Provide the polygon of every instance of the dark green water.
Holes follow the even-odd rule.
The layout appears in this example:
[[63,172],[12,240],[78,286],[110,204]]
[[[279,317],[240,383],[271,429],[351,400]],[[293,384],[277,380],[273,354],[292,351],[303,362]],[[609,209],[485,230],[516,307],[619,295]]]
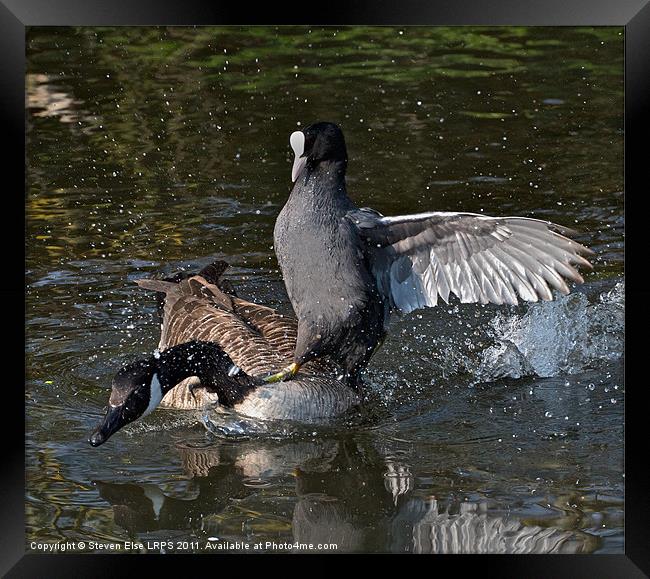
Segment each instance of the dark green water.
[[[623,306],[623,31],[617,28],[324,28],[252,28],[203,28],[31,29],[28,33],[27,108],[28,163],[27,222],[27,491],[27,542],[188,540],[190,550],[203,552],[208,540],[338,543],[339,551],[550,551],[623,552]],[[389,338],[366,374],[377,397],[361,425],[338,424],[308,432],[288,424],[265,436],[218,438],[206,432],[193,413],[161,409],[94,450],[85,441],[103,411],[112,374],[124,363],[150,353],[159,341],[153,298],[137,289],[132,280],[157,272],[200,267],[218,256],[232,264],[230,274],[241,295],[277,308],[289,307],[272,248],[272,224],[290,190],[289,133],[316,120],[332,120],[343,126],[350,154],[348,188],[356,201],[390,215],[449,209],[540,217],[577,228],[580,240],[596,251],[595,268],[576,292],[555,302],[515,307],[452,305],[414,313],[395,322]]]

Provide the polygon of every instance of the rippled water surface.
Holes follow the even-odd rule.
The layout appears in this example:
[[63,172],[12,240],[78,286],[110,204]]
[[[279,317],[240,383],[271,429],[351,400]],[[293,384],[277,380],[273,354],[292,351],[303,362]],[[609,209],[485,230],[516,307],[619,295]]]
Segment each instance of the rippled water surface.
[[[623,310],[623,29],[523,28],[256,28],[30,29],[28,33],[27,112],[28,155],[27,358],[27,542],[188,540],[190,550],[204,551],[204,544],[243,541],[337,543],[339,551],[489,552],[623,552]],[[236,436],[208,433],[196,413],[159,409],[94,450],[84,441],[101,416],[113,373],[124,363],[151,353],[159,339],[153,299],[132,282],[147,275],[200,267],[219,257],[231,263],[230,276],[242,296],[286,311],[289,306],[272,248],[272,224],[290,190],[290,132],[319,119],[341,124],[349,149],[348,187],[355,201],[390,215],[437,209],[534,216],[572,226],[597,255],[584,285],[559,301],[517,307],[450,304],[400,318],[366,373],[374,398],[359,417],[314,429],[292,424],[246,426],[230,415]]]

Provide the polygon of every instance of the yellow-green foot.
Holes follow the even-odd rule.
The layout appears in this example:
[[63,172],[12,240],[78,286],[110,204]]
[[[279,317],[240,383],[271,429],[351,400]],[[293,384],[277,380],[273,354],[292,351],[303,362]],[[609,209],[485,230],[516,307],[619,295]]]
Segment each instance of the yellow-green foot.
[[295,362],[290,365],[279,372],[274,374],[269,375],[263,378],[264,382],[272,383],[289,380],[295,376],[301,366]]

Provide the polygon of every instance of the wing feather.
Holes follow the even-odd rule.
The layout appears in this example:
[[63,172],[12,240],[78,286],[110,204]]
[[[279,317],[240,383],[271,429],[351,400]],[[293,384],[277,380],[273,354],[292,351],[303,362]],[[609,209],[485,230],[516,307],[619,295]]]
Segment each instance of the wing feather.
[[385,217],[371,209],[352,210],[347,216],[356,224],[360,236],[366,240],[371,266],[381,292],[394,308],[407,312],[420,307],[437,305],[439,298],[447,304],[452,293],[464,303],[518,304],[518,297],[526,301],[553,300],[553,289],[565,294],[570,291],[565,279],[581,284],[584,280],[575,267],[592,267],[584,256],[594,254],[591,250],[566,236],[574,234],[571,229],[542,220],[522,217],[495,218],[473,213],[435,212],[404,216]]

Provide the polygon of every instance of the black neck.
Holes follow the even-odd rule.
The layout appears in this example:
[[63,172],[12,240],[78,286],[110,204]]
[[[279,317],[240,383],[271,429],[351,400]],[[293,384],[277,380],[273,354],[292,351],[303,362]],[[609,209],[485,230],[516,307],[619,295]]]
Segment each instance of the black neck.
[[291,193],[290,198],[304,206],[317,209],[324,208],[324,214],[335,214],[344,213],[357,207],[348,195],[345,178],[345,161],[322,161],[314,167],[307,170],[306,174],[297,181]]
[[307,181],[308,181],[318,175],[320,179],[329,180],[335,182],[345,182],[345,177],[347,166],[347,160],[323,160],[313,164],[308,162],[308,170]]
[[233,362],[225,352],[215,343],[207,342],[192,341],[168,349],[161,353],[158,358],[153,359],[163,394],[170,390],[183,380],[189,377],[196,376],[201,380],[201,387],[217,394],[219,399],[219,403],[228,407],[240,402],[256,385],[255,380],[241,371],[235,376],[227,376],[233,366]]

